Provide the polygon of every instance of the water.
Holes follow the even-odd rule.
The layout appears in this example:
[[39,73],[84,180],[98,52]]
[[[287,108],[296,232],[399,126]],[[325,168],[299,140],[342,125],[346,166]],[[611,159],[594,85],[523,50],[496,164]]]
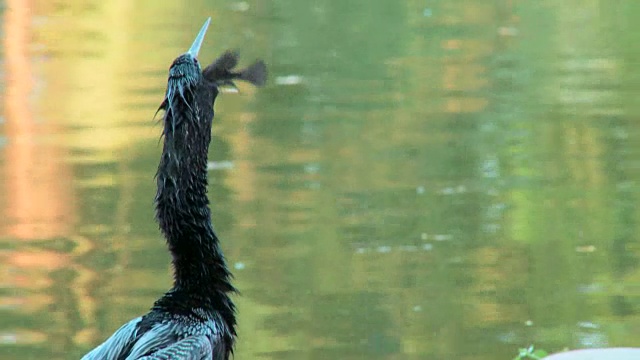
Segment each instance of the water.
[[186,50],[207,15],[213,20],[200,57],[205,63],[227,48],[239,49],[245,62],[264,57],[270,69],[270,83],[264,90],[241,86],[239,94],[224,94],[218,103],[210,161],[210,190],[214,219],[241,295],[235,297],[239,310],[238,359],[510,359],[529,343],[550,351],[605,346],[640,346],[640,253],[637,204],[640,199],[640,151],[638,45],[640,3],[633,1],[349,1],[262,1],[174,2],[34,2],[6,1],[2,15],[2,114],[0,130],[0,359],[76,359],[108,336],[124,322],[143,313],[171,284],[169,258],[153,217],[154,175],[158,160],[160,125],[152,117],[162,98],[170,61]]

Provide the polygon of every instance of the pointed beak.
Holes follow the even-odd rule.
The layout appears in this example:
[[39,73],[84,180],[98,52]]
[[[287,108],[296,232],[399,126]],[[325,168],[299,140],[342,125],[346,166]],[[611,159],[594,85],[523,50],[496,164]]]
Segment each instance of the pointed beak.
[[211,19],[210,16],[205,22],[187,53],[191,55],[194,58],[196,58],[198,54],[208,27],[210,23]]

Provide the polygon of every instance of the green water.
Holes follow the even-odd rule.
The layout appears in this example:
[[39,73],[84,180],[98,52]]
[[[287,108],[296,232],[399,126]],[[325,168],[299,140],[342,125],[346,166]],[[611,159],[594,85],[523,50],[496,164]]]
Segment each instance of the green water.
[[119,1],[5,3],[2,14],[2,113],[0,133],[0,359],[79,359],[126,321],[141,314],[172,284],[169,257],[153,216],[154,176],[159,156],[161,127],[153,116],[162,99],[169,64],[186,49],[208,15],[213,20],[199,59],[206,63],[229,47],[240,51],[245,64],[260,56],[268,64],[271,79],[263,90],[241,85],[239,94],[224,93],[217,103],[211,151],[210,195],[214,222],[236,280],[239,329],[236,359],[510,359],[530,343],[551,352],[567,348],[640,345],[640,243],[638,239],[640,187],[640,73],[636,68],[640,52],[640,3],[633,0],[545,1],[521,0],[399,1],[195,1],[188,5]]

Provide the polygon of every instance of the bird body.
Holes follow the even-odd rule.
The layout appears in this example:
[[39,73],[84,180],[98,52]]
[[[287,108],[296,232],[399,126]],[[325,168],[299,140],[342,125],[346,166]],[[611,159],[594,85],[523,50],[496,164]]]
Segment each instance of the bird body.
[[164,110],[163,127],[163,149],[157,173],[156,217],[171,252],[174,271],[174,286],[158,300],[147,314],[132,320],[121,327],[110,338],[83,357],[82,360],[159,360],[164,359],[187,360],[227,360],[232,352],[236,334],[235,306],[228,295],[235,291],[216,233],[212,227],[207,190],[207,157],[214,114],[213,105],[221,86],[232,85],[235,79],[248,81],[256,85],[265,84],[266,68],[262,61],[258,61],[243,71],[233,72],[239,56],[234,52],[227,52],[202,71],[196,57],[209,23],[210,18],[202,28],[189,51],[175,59],[170,68],[165,98],[159,109]]

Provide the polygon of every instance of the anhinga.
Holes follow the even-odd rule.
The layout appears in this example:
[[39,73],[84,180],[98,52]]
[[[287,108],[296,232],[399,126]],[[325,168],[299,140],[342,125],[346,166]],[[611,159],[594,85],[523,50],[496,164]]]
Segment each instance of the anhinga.
[[156,301],[148,313],[125,324],[103,343],[82,358],[86,360],[178,359],[209,360],[228,359],[233,350],[236,333],[235,306],[228,295],[236,290],[231,283],[231,275],[224,258],[218,238],[212,226],[207,191],[207,160],[214,114],[213,105],[221,86],[234,86],[233,80],[244,80],[259,86],[266,81],[266,65],[260,60],[242,71],[234,71],[238,61],[238,54],[229,50],[202,71],[197,56],[210,21],[210,17],[204,24],[189,50],[175,59],[170,68],[165,98],[159,109],[164,110],[163,149],[157,173],[156,218],[165,237],[173,259],[174,286]]

